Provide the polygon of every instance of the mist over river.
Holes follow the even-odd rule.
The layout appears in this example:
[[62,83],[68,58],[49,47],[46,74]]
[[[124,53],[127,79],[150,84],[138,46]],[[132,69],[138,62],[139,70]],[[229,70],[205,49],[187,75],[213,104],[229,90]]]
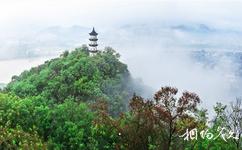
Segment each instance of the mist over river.
[[55,56],[48,56],[44,57],[38,57],[30,58],[16,59],[12,59],[0,60],[0,83],[5,83],[5,84],[11,81],[11,77],[14,75],[18,75],[25,70],[29,70],[31,68],[35,66],[37,66],[54,57]]

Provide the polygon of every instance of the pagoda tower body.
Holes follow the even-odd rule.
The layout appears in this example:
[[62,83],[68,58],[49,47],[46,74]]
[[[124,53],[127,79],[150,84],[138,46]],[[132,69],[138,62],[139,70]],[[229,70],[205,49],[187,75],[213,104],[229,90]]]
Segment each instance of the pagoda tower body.
[[90,53],[94,54],[98,52],[97,48],[98,44],[97,45],[98,38],[97,37],[98,33],[95,31],[94,26],[92,32],[89,33],[90,36],[89,41],[90,41],[89,46],[90,47],[89,50]]

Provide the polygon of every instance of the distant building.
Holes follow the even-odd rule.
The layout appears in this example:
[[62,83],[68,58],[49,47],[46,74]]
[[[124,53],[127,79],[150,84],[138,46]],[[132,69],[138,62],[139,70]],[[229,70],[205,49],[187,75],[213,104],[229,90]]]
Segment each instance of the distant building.
[[98,52],[97,48],[98,44],[97,45],[98,38],[97,37],[98,33],[95,31],[94,26],[92,32],[89,33],[90,36],[89,41],[90,41],[89,45],[90,49],[89,47],[89,52],[92,54],[94,54]]

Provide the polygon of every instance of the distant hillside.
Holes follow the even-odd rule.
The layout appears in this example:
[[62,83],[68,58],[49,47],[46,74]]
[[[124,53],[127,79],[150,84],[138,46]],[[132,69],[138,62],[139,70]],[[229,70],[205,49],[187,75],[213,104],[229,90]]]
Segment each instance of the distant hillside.
[[[173,50],[198,50],[200,49],[220,51],[224,50],[231,51],[241,51],[242,48],[238,41],[233,39],[241,39],[242,35],[241,31],[237,29],[227,29],[220,28],[206,24],[199,23],[167,24],[163,22],[155,23],[143,23],[120,25],[120,26],[99,30],[96,31],[100,34],[100,47],[105,43],[126,51],[120,51],[120,53],[131,55],[130,48],[134,51],[134,47],[138,47],[142,48],[147,47],[154,46],[160,49]],[[15,31],[3,36],[0,42],[0,59],[29,58],[41,56],[47,56],[61,54],[60,50],[73,48],[74,47],[80,45],[80,41],[87,42],[88,38],[88,34],[92,29],[89,27],[75,25],[73,26],[48,26],[39,28],[35,27],[29,27],[25,29],[16,27]],[[16,32],[17,29],[20,33]],[[137,52],[141,50],[139,48]]]
[[51,27],[41,28],[36,28],[36,27],[25,29],[19,29],[20,32],[21,30],[20,36],[18,33],[14,32],[7,36],[5,36],[3,41],[0,41],[1,45],[0,46],[0,60],[4,59],[29,58],[43,56],[48,56],[53,55],[60,54],[60,49],[69,49],[75,47],[76,45],[80,45],[80,40],[84,40],[88,38],[88,34],[91,29],[86,27],[78,26],[63,27],[59,26],[49,26]]
[[48,100],[52,101],[55,103],[63,103],[66,99],[71,99],[74,101],[94,102],[97,100],[106,100],[109,104],[111,113],[115,115],[119,112],[124,111],[128,102],[127,102],[134,92],[138,92],[137,87],[141,88],[134,84],[126,65],[119,61],[119,55],[111,48],[107,48],[103,51],[92,57],[88,55],[87,47],[78,48],[71,52],[66,51],[58,58],[47,61],[43,64],[28,71],[21,73],[21,75],[12,77],[12,81],[8,84],[6,90],[14,93],[21,98],[32,96],[36,96],[40,95]]

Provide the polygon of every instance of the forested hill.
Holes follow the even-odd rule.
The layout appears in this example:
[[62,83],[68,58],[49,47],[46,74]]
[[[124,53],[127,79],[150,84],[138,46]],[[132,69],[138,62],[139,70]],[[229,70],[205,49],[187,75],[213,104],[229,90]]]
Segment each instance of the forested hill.
[[138,92],[138,90],[134,88],[134,83],[131,78],[126,64],[119,61],[119,54],[109,47],[94,56],[90,56],[88,53],[88,48],[84,46],[70,52],[66,51],[58,58],[47,61],[43,64],[28,71],[24,71],[21,75],[12,77],[12,81],[6,86],[6,91],[13,93],[21,98],[32,96],[40,96],[45,99],[57,103],[62,103],[68,99],[79,102],[93,102],[97,100],[106,100],[109,104],[110,111],[113,115],[117,115],[120,112],[124,112],[128,104],[128,100],[132,96],[134,92]]

